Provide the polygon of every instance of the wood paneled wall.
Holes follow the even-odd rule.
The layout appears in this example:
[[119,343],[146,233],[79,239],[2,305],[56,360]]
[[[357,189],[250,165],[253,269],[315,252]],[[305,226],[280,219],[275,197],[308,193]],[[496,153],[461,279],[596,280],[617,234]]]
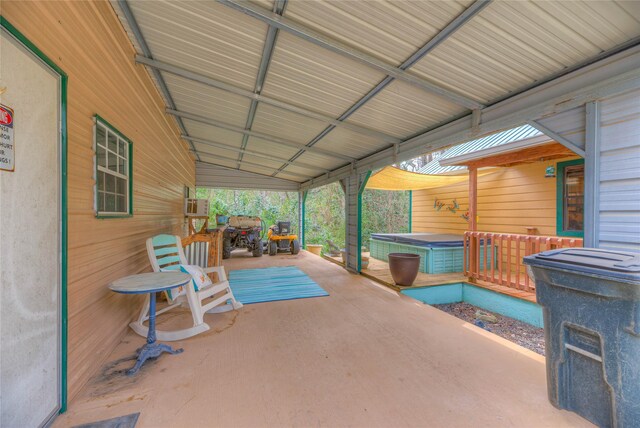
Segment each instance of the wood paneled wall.
[[[555,236],[556,232],[556,178],[545,178],[545,167],[573,158],[567,158],[499,169],[495,172],[478,177],[478,231],[527,234],[527,227],[537,227],[539,235]],[[468,229],[468,222],[461,217],[469,208],[468,189],[468,181],[454,185],[438,188],[413,191],[413,232],[434,232],[460,234]],[[451,204],[455,198],[461,208],[454,214],[445,208]],[[434,201],[437,198],[446,204],[439,212],[434,209]]]
[[[69,235],[68,280],[69,322],[68,370],[69,392],[71,399],[103,364],[105,359],[127,330],[127,326],[138,309],[139,299],[112,293],[106,288],[109,282],[122,276],[150,270],[145,248],[145,238],[161,232],[182,234],[184,224],[182,215],[183,185],[195,186],[195,167],[186,144],[180,140],[176,122],[164,114],[164,103],[145,68],[134,64],[134,49],[114,11],[107,1],[32,2],[4,0],[0,13],[68,74],[68,189]],[[133,141],[133,217],[120,219],[95,219],[94,207],[93,117],[97,113]]]

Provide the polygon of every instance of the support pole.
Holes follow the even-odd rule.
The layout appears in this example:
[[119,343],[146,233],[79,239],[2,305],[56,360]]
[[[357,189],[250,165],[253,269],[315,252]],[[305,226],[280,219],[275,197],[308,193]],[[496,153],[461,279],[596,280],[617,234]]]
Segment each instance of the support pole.
[[584,216],[584,247],[599,247],[599,197],[600,175],[600,154],[601,134],[600,130],[601,118],[601,114],[599,102],[595,101],[586,103],[585,147]]
[[299,239],[301,246],[301,248],[305,248],[306,242],[305,224],[306,220],[306,200],[308,195],[308,191],[299,191],[298,211],[299,217]]
[[[469,230],[473,232],[477,232],[477,183],[478,177],[477,170],[475,167],[469,169]],[[469,270],[472,274],[478,271],[478,260],[476,259],[477,247],[479,244],[477,237],[471,235],[469,243]]]
[[341,183],[345,192],[345,245],[346,259],[345,268],[350,271],[355,273],[359,273],[361,269],[362,226],[362,196],[371,172],[359,173],[355,171],[347,177],[341,180]]
[[362,197],[368,181],[371,175],[371,171],[368,171],[359,177],[358,205],[358,236],[357,259],[357,271],[361,273],[362,265]]
[[412,190],[409,190],[409,200],[408,219],[408,232],[411,233],[412,233],[412,200],[413,196],[412,194]]
[[469,171],[469,229],[474,232],[477,231],[477,184],[478,176],[476,168],[470,168]]

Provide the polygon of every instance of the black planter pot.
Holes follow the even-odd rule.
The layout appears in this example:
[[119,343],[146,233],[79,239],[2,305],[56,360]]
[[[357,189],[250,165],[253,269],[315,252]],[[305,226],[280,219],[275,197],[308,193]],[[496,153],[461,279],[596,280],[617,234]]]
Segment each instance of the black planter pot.
[[407,286],[411,286],[417,277],[420,265],[420,256],[416,254],[402,253],[389,253],[388,255],[390,272],[396,285]]

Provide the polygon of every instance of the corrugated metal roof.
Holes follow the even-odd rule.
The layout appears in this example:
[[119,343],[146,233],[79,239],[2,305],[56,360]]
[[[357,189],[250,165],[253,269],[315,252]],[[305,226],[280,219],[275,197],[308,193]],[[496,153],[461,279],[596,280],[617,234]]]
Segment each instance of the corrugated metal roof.
[[434,159],[418,170],[417,172],[423,174],[435,175],[438,174],[442,175],[449,174],[455,174],[460,173],[467,170],[467,168],[463,166],[441,166],[439,162],[441,155],[434,155]]
[[309,141],[326,127],[327,124],[315,119],[309,118],[272,106],[261,103],[259,102],[252,129],[256,131],[297,141]]
[[349,118],[347,122],[352,122],[380,130],[392,135],[403,138],[414,134],[444,121],[448,118],[464,112],[463,108],[444,99],[436,97],[422,91],[416,91],[414,87],[407,83],[396,80],[390,84]]
[[286,15],[326,34],[331,34],[338,39],[392,63],[398,65],[429,40],[455,16],[463,11],[473,0],[455,1],[424,1],[368,1],[365,6],[359,1],[290,1]]
[[250,103],[249,99],[214,88],[207,87],[193,81],[169,74],[165,74],[164,79],[171,93],[177,109],[185,112],[199,114],[197,115],[208,117],[237,126],[245,126],[246,118]]
[[139,0],[128,2],[155,59],[169,63],[179,65],[192,71],[233,84],[252,91],[260,61],[264,42],[268,26],[236,12],[215,2],[181,1],[156,0],[152,1]]
[[425,174],[447,174],[466,170],[465,166],[444,166],[440,165],[440,160],[456,157],[520,141],[543,135],[541,132],[529,125],[522,126],[474,140],[450,148],[440,154],[435,155],[436,158],[420,169],[418,172]]
[[494,1],[489,6],[415,66],[413,70],[421,75],[435,80],[468,96],[488,102],[584,60],[621,43],[638,34],[639,23],[639,3],[610,1],[601,2],[581,1],[576,2],[554,1]]
[[[281,19],[315,33],[332,46],[343,45],[341,53],[314,43],[287,28],[279,29],[261,95],[283,105],[277,107],[258,101],[253,125],[249,119],[256,82],[269,33],[274,33],[275,24],[237,10],[248,5],[269,12],[275,5],[269,0],[224,4],[214,1],[156,0],[126,0],[154,59],[179,69],[159,71],[179,111],[195,114],[235,127],[236,131],[183,119],[189,135],[228,145],[236,149],[243,144],[242,128],[291,142],[332,151],[336,156],[307,153],[300,155],[296,147],[284,147],[267,138],[245,137],[248,150],[313,164],[332,170],[346,164],[345,155],[362,159],[424,130],[452,120],[468,112],[466,102],[427,90],[425,84],[435,85],[484,104],[502,98],[640,37],[640,2],[494,1],[482,9],[473,0],[443,1],[398,1],[356,2],[287,0]],[[306,181],[303,167],[281,163],[276,174],[300,182]],[[144,54],[118,3],[111,0],[139,54]],[[451,150],[449,157],[473,145],[501,144],[494,135]],[[375,65],[380,60],[384,67],[399,68],[407,79],[422,79],[420,84],[407,82]],[[263,174],[272,174],[272,165],[280,163],[251,158]],[[317,138],[335,120],[366,129],[356,130],[340,126]],[[450,24],[471,10],[471,17],[459,28],[449,33]],[[433,42],[435,47],[414,63],[406,60]],[[216,90],[202,80],[212,79],[234,87]],[[584,136],[568,129],[568,137],[578,143]],[[226,166],[237,168],[237,162],[220,160]],[[366,96],[377,86],[383,88],[372,97]],[[252,170],[250,165],[239,165],[241,170]]]
[[196,182],[202,187],[240,189],[271,190],[292,191],[297,191],[298,187],[296,181],[289,181],[277,178],[268,177],[248,172],[237,171],[230,167],[221,167],[201,162],[196,162]]
[[262,94],[285,101],[335,117],[352,105],[378,82],[383,79],[385,75],[364,65],[335,54],[287,33],[280,32]]

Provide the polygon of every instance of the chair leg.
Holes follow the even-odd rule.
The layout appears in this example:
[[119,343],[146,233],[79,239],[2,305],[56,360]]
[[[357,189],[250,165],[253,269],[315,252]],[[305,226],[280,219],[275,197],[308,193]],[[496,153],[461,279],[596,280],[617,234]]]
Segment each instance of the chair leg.
[[199,297],[193,288],[189,288],[186,293],[186,298],[192,315],[194,326],[195,327],[204,323],[204,314],[202,310],[201,303]]
[[[189,301],[194,324],[193,327],[181,330],[169,331],[156,330],[156,336],[158,341],[173,341],[185,339],[196,335],[206,331],[210,328],[208,324],[204,323],[203,316],[199,303],[193,304]],[[146,338],[148,333],[148,327],[143,323],[148,320],[150,301],[149,293],[147,294],[139,315],[136,321],[129,324],[133,331],[141,336]],[[187,293],[187,299],[189,299],[189,293]],[[194,299],[197,301],[197,297]]]
[[[207,307],[208,306],[213,305],[211,309],[206,310],[206,313],[210,314],[227,312],[233,310],[238,310],[243,307],[243,304],[237,301],[234,296],[230,288],[226,288],[226,294],[216,299],[216,301],[208,303]],[[219,304],[225,302],[224,306]],[[215,303],[219,301],[221,303]]]
[[[203,323],[186,329],[169,331],[156,330],[156,337],[158,341],[165,342],[181,340],[197,335],[210,329],[209,325],[203,322]],[[148,332],[148,327],[137,323],[138,322],[133,322],[129,325],[135,332],[141,336],[146,337]]]

